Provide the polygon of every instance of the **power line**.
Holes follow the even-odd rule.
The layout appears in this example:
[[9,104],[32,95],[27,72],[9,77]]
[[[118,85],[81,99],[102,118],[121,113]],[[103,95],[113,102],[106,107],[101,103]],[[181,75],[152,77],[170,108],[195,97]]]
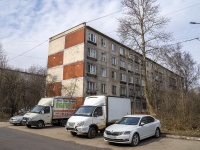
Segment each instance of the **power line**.
[[[39,59],[45,59],[47,58],[43,58],[31,56],[27,56],[23,55],[23,57],[26,57]],[[8,53],[6,54],[15,55],[19,55],[17,54]]]
[[12,58],[7,61],[8,62],[19,57],[32,50],[38,47],[48,41],[48,40],[45,41],[32,48],[31,49],[24,52],[20,54],[15,57]]
[[183,8],[173,12],[166,14],[165,15],[165,16],[178,12],[189,8],[200,4],[200,3],[196,3],[196,4]]
[[120,12],[124,10],[118,10],[118,11],[111,13],[101,17],[85,22],[87,23],[92,22],[98,20],[109,16]]

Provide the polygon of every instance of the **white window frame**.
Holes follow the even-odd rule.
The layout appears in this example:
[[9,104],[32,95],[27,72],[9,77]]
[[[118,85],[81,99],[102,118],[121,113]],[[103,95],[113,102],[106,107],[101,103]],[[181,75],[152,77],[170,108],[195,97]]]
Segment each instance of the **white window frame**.
[[102,68],[102,77],[106,77],[106,68]]
[[96,74],[96,66],[92,64],[88,64],[88,73],[91,74],[97,75]]
[[116,57],[112,57],[112,65],[116,66]]
[[117,87],[114,85],[112,85],[112,94],[114,94],[115,96],[116,92]]
[[129,76],[129,83],[134,83],[134,78],[131,74],[131,76]]
[[101,40],[101,43],[102,47],[106,47],[106,41],[103,37]]
[[106,54],[107,53],[102,53],[102,61],[105,62],[106,62],[107,57]]
[[112,71],[112,79],[115,79],[116,81],[116,71]]
[[115,51],[116,47],[115,44],[112,43],[111,48],[112,46],[112,51]]
[[124,48],[120,48],[120,55],[124,55],[123,56],[125,55],[125,51]]
[[93,33],[89,32],[88,37],[89,41],[96,43],[96,35]]
[[101,92],[105,94],[106,92],[106,84],[101,84]]
[[88,56],[94,58],[96,58],[96,50],[93,48],[88,48]]
[[120,87],[120,95],[126,95],[126,87]]
[[88,81],[87,84],[87,89],[91,91],[95,91],[96,89],[96,83],[94,82]]
[[125,68],[125,62],[122,60],[120,60],[120,66],[121,68]]
[[128,70],[132,71],[132,64],[130,63],[128,63]]
[[126,82],[126,75],[123,73],[121,73],[120,77],[120,81]]

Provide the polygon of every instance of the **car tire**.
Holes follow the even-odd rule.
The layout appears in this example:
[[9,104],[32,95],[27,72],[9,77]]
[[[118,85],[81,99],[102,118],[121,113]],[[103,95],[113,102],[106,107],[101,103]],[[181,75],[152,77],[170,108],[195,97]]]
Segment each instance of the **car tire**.
[[139,143],[140,139],[138,133],[134,133],[132,139],[131,145],[133,146],[137,146]]
[[44,124],[43,121],[38,121],[36,125],[36,128],[40,129],[43,128]]
[[26,127],[31,128],[31,125],[26,125]]
[[160,129],[158,128],[156,128],[154,137],[157,138],[161,137],[160,136]]
[[72,136],[76,136],[78,134],[75,132],[70,132]]
[[96,129],[94,127],[90,127],[88,134],[88,138],[92,139],[93,138],[96,136]]

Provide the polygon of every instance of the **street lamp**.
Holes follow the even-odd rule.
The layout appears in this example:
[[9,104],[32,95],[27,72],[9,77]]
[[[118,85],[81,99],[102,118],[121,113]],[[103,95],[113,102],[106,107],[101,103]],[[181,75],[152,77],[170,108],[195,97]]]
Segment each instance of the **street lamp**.
[[200,23],[194,22],[190,22],[190,24],[200,24]]

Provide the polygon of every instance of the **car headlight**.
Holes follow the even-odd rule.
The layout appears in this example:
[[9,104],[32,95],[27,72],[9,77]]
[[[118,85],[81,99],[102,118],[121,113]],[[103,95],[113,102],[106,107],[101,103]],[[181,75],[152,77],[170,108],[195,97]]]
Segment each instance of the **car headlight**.
[[130,131],[125,131],[124,134],[126,135],[130,134]]
[[79,126],[83,126],[84,125],[84,121],[80,122],[76,125]]

